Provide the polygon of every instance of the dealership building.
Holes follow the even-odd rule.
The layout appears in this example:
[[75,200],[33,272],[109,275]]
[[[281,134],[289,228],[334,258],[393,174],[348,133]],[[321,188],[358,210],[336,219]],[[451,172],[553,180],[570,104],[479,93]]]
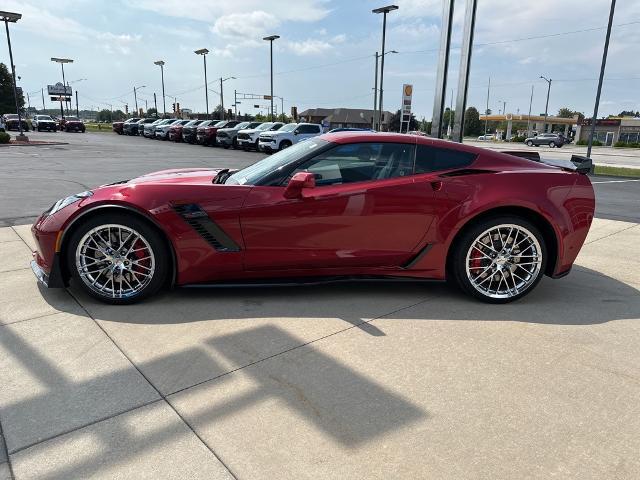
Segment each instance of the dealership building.
[[[312,109],[308,109],[298,114],[300,122],[319,123],[326,129],[341,128],[372,128],[373,120],[373,110],[369,109],[360,109],[338,108],[333,109],[325,108],[316,108]],[[388,125],[393,114],[388,111],[384,111],[381,120],[381,126],[383,131],[388,131]]]
[[[640,142],[640,118],[630,117],[614,118],[600,119],[596,120],[594,139],[600,141],[604,145],[611,146],[617,142],[630,143],[636,143]],[[590,118],[586,118],[577,124],[575,139],[587,141],[592,127],[592,122]]]

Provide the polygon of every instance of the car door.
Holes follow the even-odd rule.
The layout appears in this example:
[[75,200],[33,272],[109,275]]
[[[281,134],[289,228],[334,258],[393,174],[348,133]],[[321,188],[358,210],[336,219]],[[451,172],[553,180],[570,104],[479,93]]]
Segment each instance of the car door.
[[288,199],[283,196],[286,182],[277,186],[255,186],[248,196],[240,215],[245,248],[244,270],[327,269],[358,267],[395,267],[408,261],[418,248],[432,220],[431,203],[434,193],[433,188],[427,179],[417,180],[413,173],[415,145],[413,138],[411,143],[358,143],[338,145],[306,161],[290,173],[289,177],[299,171],[309,171],[316,175],[316,187],[306,190],[302,198]]

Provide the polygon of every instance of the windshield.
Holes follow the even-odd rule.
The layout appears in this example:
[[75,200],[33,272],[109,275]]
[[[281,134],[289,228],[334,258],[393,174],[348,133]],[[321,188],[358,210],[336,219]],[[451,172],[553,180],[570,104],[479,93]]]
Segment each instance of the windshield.
[[263,123],[257,127],[256,126],[256,130],[261,131],[269,130],[273,125],[273,123],[269,122],[265,123]]
[[11,120],[19,118],[17,114],[6,114],[5,117],[7,120]]
[[[68,121],[79,121],[78,117],[71,116],[67,116],[66,119]],[[133,121],[137,121],[137,119],[132,119]]]
[[287,165],[321,146],[326,144],[327,142],[318,138],[314,138],[307,141],[298,143],[277,153],[233,174],[226,180],[225,184],[242,185],[254,185],[261,179],[267,175]]
[[38,121],[39,120],[48,120],[52,121],[52,118],[50,116],[46,115],[40,115],[36,117]]
[[294,130],[297,126],[297,124],[293,123],[291,124],[287,124],[281,127],[278,131],[281,132],[289,132]]
[[213,127],[221,128],[222,127],[228,123],[228,121],[220,121],[216,123]]
[[234,127],[231,127],[238,130],[243,129],[249,128],[250,122],[243,122],[238,124]]

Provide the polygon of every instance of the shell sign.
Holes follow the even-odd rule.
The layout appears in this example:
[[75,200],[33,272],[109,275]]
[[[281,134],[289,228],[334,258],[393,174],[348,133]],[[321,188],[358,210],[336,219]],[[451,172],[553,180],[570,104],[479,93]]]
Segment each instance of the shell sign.
[[403,87],[404,95],[406,97],[411,97],[412,95],[412,85],[407,85],[406,83]]

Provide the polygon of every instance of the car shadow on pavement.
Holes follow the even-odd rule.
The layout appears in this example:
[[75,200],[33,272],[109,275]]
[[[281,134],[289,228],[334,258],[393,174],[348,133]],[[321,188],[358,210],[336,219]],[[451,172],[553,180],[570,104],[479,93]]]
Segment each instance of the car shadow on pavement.
[[330,284],[319,286],[281,287],[264,287],[177,289],[163,293],[142,303],[128,306],[108,306],[73,290],[82,305],[99,319],[114,322],[150,324],[174,324],[198,321],[261,318],[337,318],[372,335],[385,335],[369,320],[377,318],[407,318],[405,310],[417,304],[424,304],[429,306],[420,310],[424,320],[463,320],[508,321],[565,325],[583,325],[604,323],[612,320],[640,318],[640,290],[599,272],[576,265],[569,276],[555,280],[545,277],[532,293],[517,301],[501,305],[486,304],[467,296],[451,285],[438,282],[399,282]]

